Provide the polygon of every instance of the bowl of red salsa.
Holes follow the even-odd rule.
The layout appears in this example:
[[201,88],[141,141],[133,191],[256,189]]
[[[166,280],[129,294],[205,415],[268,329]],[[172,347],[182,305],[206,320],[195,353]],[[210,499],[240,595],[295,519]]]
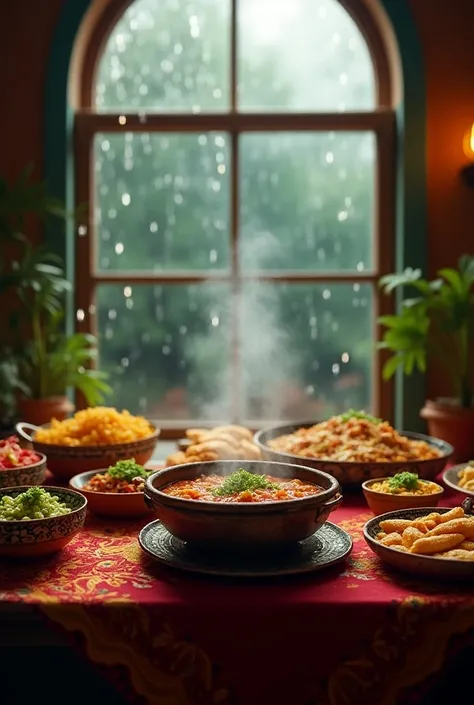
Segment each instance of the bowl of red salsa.
[[101,517],[134,518],[150,513],[150,509],[145,503],[143,491],[145,480],[150,473],[133,459],[119,461],[114,465],[106,469],[88,471],[74,476],[70,481],[70,487],[84,495],[88,501],[88,506],[91,512]]
[[47,470],[46,465],[47,460],[45,455],[29,449],[20,447],[19,439],[15,436],[11,436],[0,440],[0,488],[23,486],[40,485],[44,482]]
[[304,539],[316,532],[342,500],[339,484],[336,479],[328,474],[307,467],[267,461],[211,461],[170,467],[151,474],[145,482],[144,492],[146,501],[156,512],[161,521],[171,534],[184,541],[201,546],[238,549],[282,547]]

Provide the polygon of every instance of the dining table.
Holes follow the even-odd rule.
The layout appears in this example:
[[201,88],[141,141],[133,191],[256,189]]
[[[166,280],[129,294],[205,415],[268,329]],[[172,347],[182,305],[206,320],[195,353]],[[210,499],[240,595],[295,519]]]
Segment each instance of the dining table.
[[[0,636],[4,619],[11,625],[32,618],[42,635],[59,634],[100,671],[100,675],[122,694],[123,701],[135,705],[409,705],[439,702],[430,698],[465,652],[472,654],[474,643],[474,597],[472,583],[439,582],[393,571],[380,562],[363,539],[363,526],[372,516],[361,494],[349,493],[329,519],[351,534],[354,549],[344,563],[319,572],[276,578],[242,579],[202,576],[162,566],[141,551],[137,538],[138,532],[150,519],[130,520],[87,518],[85,527],[58,555],[26,562],[0,562]],[[448,491],[440,505],[456,506],[463,496]]]

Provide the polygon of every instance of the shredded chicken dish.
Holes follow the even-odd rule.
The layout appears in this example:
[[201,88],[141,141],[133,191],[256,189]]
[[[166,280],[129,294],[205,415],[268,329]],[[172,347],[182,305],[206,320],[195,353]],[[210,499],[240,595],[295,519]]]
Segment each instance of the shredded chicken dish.
[[362,412],[349,412],[308,428],[301,428],[292,434],[280,436],[268,442],[268,446],[274,450],[293,454],[297,456],[325,460],[347,462],[398,462],[426,460],[440,457],[440,451],[424,441],[411,440],[401,435],[387,422],[373,417]]

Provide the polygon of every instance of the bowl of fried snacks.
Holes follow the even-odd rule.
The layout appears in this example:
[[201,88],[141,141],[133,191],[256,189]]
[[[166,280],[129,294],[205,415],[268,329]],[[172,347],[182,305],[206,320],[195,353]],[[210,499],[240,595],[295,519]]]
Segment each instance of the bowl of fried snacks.
[[253,441],[253,435],[247,428],[237,425],[227,425],[209,429],[195,428],[186,430],[186,437],[178,445],[178,450],[166,459],[166,467],[191,463],[224,460],[261,460],[261,452]]
[[474,460],[467,463],[456,465],[446,469],[443,474],[443,481],[447,486],[466,495],[474,496]]
[[434,507],[405,509],[386,513],[368,521],[364,527],[364,538],[373,552],[384,562],[400,570],[428,578],[463,579],[474,579],[474,516],[470,513],[472,505],[452,508],[438,508]]

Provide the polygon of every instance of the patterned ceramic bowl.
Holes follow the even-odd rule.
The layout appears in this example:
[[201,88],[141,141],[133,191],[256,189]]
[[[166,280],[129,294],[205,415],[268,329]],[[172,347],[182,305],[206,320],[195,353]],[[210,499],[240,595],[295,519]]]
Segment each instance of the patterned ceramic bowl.
[[5,488],[9,487],[41,485],[45,479],[47,471],[47,459],[44,454],[38,453],[40,460],[35,463],[25,466],[10,469],[0,470],[0,488]]
[[411,440],[423,440],[442,454],[434,459],[400,462],[345,462],[303,457],[274,450],[268,446],[268,442],[280,436],[293,433],[301,428],[307,428],[315,425],[318,421],[312,421],[275,426],[258,431],[254,437],[254,441],[261,451],[263,459],[281,462],[299,464],[320,470],[333,476],[338,480],[343,488],[360,488],[361,483],[367,480],[388,477],[404,471],[418,473],[420,478],[430,480],[435,478],[444,468],[454,451],[453,447],[444,441],[416,433],[401,431],[402,435]]
[[91,512],[99,516],[105,517],[126,518],[133,518],[145,515],[151,512],[150,508],[146,505],[143,492],[120,493],[100,492],[85,490],[84,487],[92,478],[98,474],[104,474],[108,469],[103,469],[98,471],[90,471],[76,475],[70,481],[70,487],[75,490],[80,492],[88,499],[88,506]]
[[69,480],[78,473],[93,470],[98,470],[115,464],[120,460],[124,460],[134,458],[138,464],[144,465],[151,459],[161,431],[152,425],[153,432],[150,436],[133,442],[98,446],[64,446],[42,443],[35,441],[35,433],[39,427],[21,421],[15,428],[19,436],[32,445],[35,451],[46,454],[48,468],[58,479]]
[[[87,508],[87,500],[83,495],[73,490],[56,487],[43,487],[73,510],[69,514],[49,518],[19,521],[12,521],[0,520],[0,557],[27,558],[48,555],[56,552],[62,549],[84,525]],[[0,499],[6,495],[14,497],[27,490],[27,486],[0,490]]]
[[425,507],[400,510],[386,513],[369,520],[364,527],[364,538],[371,549],[381,560],[397,569],[426,578],[463,579],[474,579],[474,562],[428,556],[404,552],[392,547],[381,544],[375,537],[380,531],[380,522],[389,519],[404,519],[413,520],[434,512],[442,514],[451,510],[453,508]]

